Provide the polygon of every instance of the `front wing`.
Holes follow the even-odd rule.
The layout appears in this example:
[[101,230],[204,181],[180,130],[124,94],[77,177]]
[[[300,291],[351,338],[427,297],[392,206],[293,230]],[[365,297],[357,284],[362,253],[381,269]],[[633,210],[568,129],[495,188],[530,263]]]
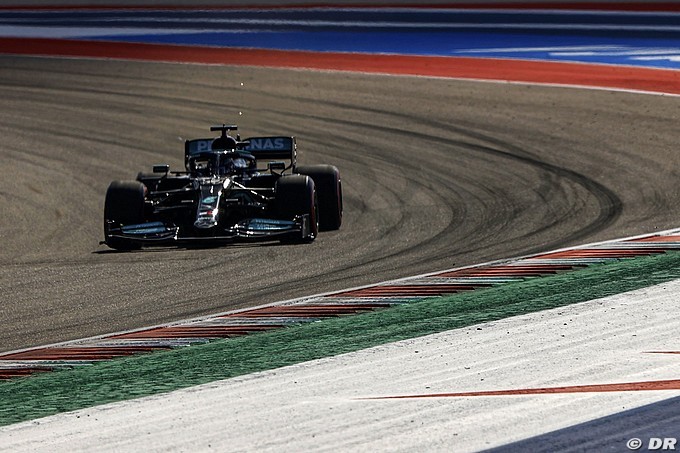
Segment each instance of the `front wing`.
[[297,216],[293,221],[257,218],[244,219],[227,228],[216,228],[207,235],[184,235],[179,227],[173,224],[161,222],[151,222],[133,225],[118,225],[113,222],[108,222],[106,226],[105,243],[112,238],[121,239],[143,245],[166,245],[197,242],[209,243],[230,242],[241,240],[263,240],[290,237],[304,240],[312,237],[312,232],[309,215]]

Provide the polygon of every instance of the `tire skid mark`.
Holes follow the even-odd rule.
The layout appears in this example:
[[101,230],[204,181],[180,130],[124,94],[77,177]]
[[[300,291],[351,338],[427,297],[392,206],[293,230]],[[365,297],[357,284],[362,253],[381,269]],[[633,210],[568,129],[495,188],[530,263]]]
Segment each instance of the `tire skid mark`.
[[[599,206],[599,212],[597,217],[569,235],[555,240],[539,249],[523,252],[528,254],[538,252],[547,248],[557,248],[576,241],[606,228],[619,218],[623,210],[623,202],[613,190],[586,175],[573,170],[546,162],[527,150],[487,133],[428,119],[427,124],[443,132],[441,136],[414,130],[406,130],[373,124],[371,128],[397,137],[401,135],[417,139],[422,142],[433,142],[445,149],[451,147],[480,152],[495,157],[512,160],[529,166],[554,177],[561,181],[571,181],[593,195]],[[362,122],[345,119],[333,119],[334,125],[341,124],[351,127],[366,126]],[[532,235],[551,228],[564,218],[554,219],[551,224],[542,225],[540,229],[528,231],[525,235]],[[419,242],[419,246],[427,245],[442,236],[454,226],[450,225],[447,229],[427,241]],[[412,123],[419,119],[405,114],[400,115],[391,111],[391,115]],[[450,185],[449,176],[445,175],[439,180],[437,174],[430,174],[430,178]],[[445,137],[444,132],[454,132],[462,137],[459,141]],[[412,163],[395,156],[394,161],[407,168]],[[301,114],[300,117],[311,119],[319,119],[310,115]],[[350,108],[352,106],[335,103],[336,107]],[[416,178],[411,178],[413,184],[423,184]],[[378,114],[385,113],[378,109],[373,109],[372,112]],[[553,184],[551,188],[561,188],[562,184]],[[361,146],[361,142],[355,142],[354,146]],[[481,142],[476,144],[473,140]]]
[[[427,124],[438,129],[442,134],[425,133],[417,130],[408,130],[372,124],[371,129],[396,137],[413,138],[423,143],[432,142],[440,145],[441,149],[458,148],[518,162],[551,176],[563,183],[552,186],[561,190],[565,181],[570,181],[580,187],[593,196],[598,206],[598,216],[569,234],[533,250],[526,250],[522,252],[528,254],[538,252],[547,248],[557,248],[572,243],[610,226],[620,217],[624,204],[614,191],[593,179],[573,170],[546,162],[523,148],[480,131],[476,131],[449,124],[428,120]],[[437,234],[412,246],[412,249],[434,244],[442,238],[447,238],[448,232],[457,226],[452,223]],[[456,186],[455,182],[451,183],[449,175],[444,174],[430,173],[429,179],[440,183],[444,186]],[[565,215],[556,219],[551,223],[523,233],[527,236],[549,229],[571,215]],[[366,125],[359,121],[344,119],[333,119],[334,128],[339,124],[354,128]],[[412,162],[400,156],[393,156],[393,162],[400,164],[398,168],[408,168]],[[374,259],[375,262],[394,256],[407,253],[410,249],[400,249],[393,255],[381,255]],[[419,120],[407,115],[401,115],[391,111],[391,115],[412,123]],[[410,183],[423,187],[423,182],[418,178],[405,174],[403,178],[408,178]],[[445,137],[445,132],[460,134],[461,139],[457,140]],[[299,117],[319,121],[318,117],[301,113]],[[451,253],[447,248],[439,253],[444,256]],[[359,141],[350,143],[358,148],[363,144]],[[372,109],[373,114],[385,113],[378,109]],[[335,107],[351,107],[336,102]],[[481,190],[487,189],[477,182],[476,187]],[[476,246],[469,242],[468,247]],[[500,223],[500,219],[495,219],[496,223]],[[507,198],[503,193],[500,197]]]
[[[672,250],[680,250],[680,229],[634,238],[622,239],[463,268],[455,269],[312,297],[255,308],[214,315],[210,317],[69,342],[62,344],[0,354],[0,380],[15,379],[49,371],[86,365],[101,361],[171,349],[223,339],[265,332],[301,323],[311,322],[329,318],[359,314],[434,297],[441,297],[462,292],[473,291],[529,278],[539,278],[613,260],[619,260],[665,253]],[[389,397],[378,398],[410,398],[548,393],[560,393],[673,389],[680,390],[680,381],[660,381],[656,383],[638,383],[534,389]],[[650,352],[655,353],[674,354],[678,352]]]

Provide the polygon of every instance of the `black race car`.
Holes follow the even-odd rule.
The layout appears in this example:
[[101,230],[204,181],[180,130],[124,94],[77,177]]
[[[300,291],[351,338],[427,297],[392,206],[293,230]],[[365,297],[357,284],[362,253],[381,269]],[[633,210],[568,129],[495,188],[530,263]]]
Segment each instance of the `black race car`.
[[[242,239],[275,239],[285,242],[312,242],[320,231],[340,229],[343,209],[341,180],[338,169],[331,165],[297,166],[295,137],[280,136],[266,137],[253,137],[243,140],[228,133],[238,129],[235,125],[211,126],[211,131],[221,131],[220,137],[189,140],[185,142],[185,171],[170,171],[168,165],[154,165],[152,173],[139,173],[135,181],[113,181],[107,189],[104,212],[104,243],[114,249],[125,250],[137,249],[147,245],[204,243],[215,244]],[[267,168],[259,168],[265,161]]]

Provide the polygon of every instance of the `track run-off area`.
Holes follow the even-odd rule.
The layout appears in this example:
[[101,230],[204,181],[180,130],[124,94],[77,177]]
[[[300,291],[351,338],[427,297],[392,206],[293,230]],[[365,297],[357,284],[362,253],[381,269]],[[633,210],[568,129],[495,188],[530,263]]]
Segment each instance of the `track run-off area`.
[[[15,177],[0,182],[3,302],[0,353],[168,323],[390,280],[633,235],[650,234],[678,227],[678,111],[680,42],[675,3],[647,4],[651,11],[611,11],[612,4],[583,3],[583,12],[540,10],[493,8],[365,8],[245,10],[191,9],[191,22],[177,7],[122,10],[114,8],[0,9],[0,83],[3,168]],[[20,449],[87,449],[104,441],[108,448],[182,449],[322,449],[322,444],[345,449],[474,450],[503,445],[677,396],[673,313],[672,282],[632,293],[550,310],[464,328],[135,401],[91,408],[0,430],[1,443]],[[303,247],[262,244],[200,250],[175,249],[113,254],[100,244],[103,195],[111,179],[127,179],[161,161],[182,168],[182,139],[203,135],[210,123],[237,122],[246,135],[281,133],[298,136],[301,163],[333,163],[341,169],[345,191],[345,220],[342,229]],[[534,450],[579,436],[607,448],[615,440],[600,426],[593,436],[592,424],[523,446]],[[632,415],[670,420],[675,407],[671,400]],[[630,415],[625,411],[617,417],[616,447],[624,448]],[[664,382],[668,387],[635,391],[635,382]],[[649,263],[663,279],[673,280],[662,264]],[[673,429],[658,422],[659,438]],[[197,423],[178,430],[188,419]]]

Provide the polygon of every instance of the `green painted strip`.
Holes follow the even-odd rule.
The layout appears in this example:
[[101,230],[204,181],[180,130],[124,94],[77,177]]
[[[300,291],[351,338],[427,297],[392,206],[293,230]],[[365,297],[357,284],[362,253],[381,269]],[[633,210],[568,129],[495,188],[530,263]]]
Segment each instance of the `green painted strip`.
[[257,334],[173,350],[124,358],[98,364],[0,383],[0,426],[100,404],[145,396],[353,351],[387,343],[594,299],[641,288],[680,278],[680,252],[670,252],[662,255],[623,260],[547,277],[535,278],[444,298],[423,300],[369,313],[330,319]]

